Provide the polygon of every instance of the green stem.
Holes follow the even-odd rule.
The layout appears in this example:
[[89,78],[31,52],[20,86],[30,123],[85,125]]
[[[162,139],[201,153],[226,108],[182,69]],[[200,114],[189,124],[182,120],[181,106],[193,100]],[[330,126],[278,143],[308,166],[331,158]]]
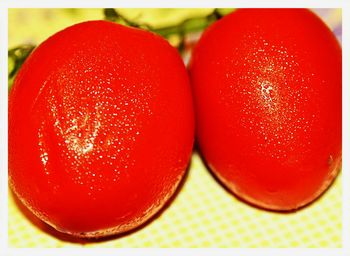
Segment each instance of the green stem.
[[184,42],[185,36],[190,33],[199,32],[201,31],[217,20],[221,18],[225,15],[225,10],[215,9],[209,14],[203,17],[199,17],[189,18],[183,21],[179,24],[174,25],[165,27],[155,28],[148,24],[134,22],[128,19],[115,9],[111,8],[104,9],[105,19],[111,21],[124,24],[133,27],[142,28],[153,32],[158,34],[167,39],[172,35],[176,35],[181,39],[178,45],[178,49]]
[[8,74],[9,88],[12,83],[14,78],[24,62],[35,47],[34,45],[25,44],[11,49],[8,52],[9,73]]

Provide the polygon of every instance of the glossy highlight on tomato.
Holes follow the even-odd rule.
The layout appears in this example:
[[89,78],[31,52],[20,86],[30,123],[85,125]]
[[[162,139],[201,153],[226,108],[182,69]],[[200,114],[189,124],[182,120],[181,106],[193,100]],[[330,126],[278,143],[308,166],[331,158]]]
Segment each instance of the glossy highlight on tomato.
[[149,32],[104,21],[91,21],[75,25],[55,34],[40,45],[29,57],[18,74],[9,96],[9,178],[11,187],[20,200],[37,216],[60,231],[81,237],[97,237],[120,233],[133,229],[151,218],[171,197],[184,174],[190,158],[194,139],[194,114],[189,80],[185,66],[177,51],[159,36]]
[[224,184],[239,197],[255,205],[272,210],[291,210],[299,208],[311,202],[329,187],[341,167],[342,109],[342,54],[341,49],[334,35],[316,15],[306,9],[240,9],[216,22],[205,31],[194,50],[189,68],[195,101],[197,135],[201,151],[209,167]]

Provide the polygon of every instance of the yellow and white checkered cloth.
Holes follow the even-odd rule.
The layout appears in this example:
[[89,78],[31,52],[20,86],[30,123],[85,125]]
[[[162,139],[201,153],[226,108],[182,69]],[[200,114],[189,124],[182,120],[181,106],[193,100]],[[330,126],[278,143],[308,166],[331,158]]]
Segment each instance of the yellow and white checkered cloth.
[[[44,231],[45,226],[35,224],[28,219],[18,207],[11,193],[9,193],[9,247],[129,247],[245,247],[341,247],[342,223],[342,203],[341,174],[336,180],[329,190],[318,200],[309,206],[293,213],[278,213],[261,210],[248,205],[240,201],[222,187],[212,176],[203,163],[199,155],[195,152],[192,157],[191,167],[182,188],[170,206],[162,212],[160,216],[141,229],[124,236],[108,240],[83,244],[71,241],[67,238]],[[30,10],[10,10],[9,14],[10,22],[10,45],[14,46],[15,41],[11,41],[11,34],[14,34],[18,27],[15,20],[25,13],[30,16],[30,12],[40,12],[36,10]],[[326,11],[322,10],[322,14],[332,27],[339,26],[341,14],[339,10]],[[61,20],[62,26],[66,26],[68,18]],[[51,27],[45,21],[42,26]],[[89,9],[90,16],[93,11]],[[205,13],[206,9],[199,12]],[[41,31],[37,27],[35,31]]]
[[18,209],[11,196],[9,204],[9,244],[13,247],[78,247],[82,246],[89,247],[299,247],[341,247],[341,176],[338,177],[333,185],[318,201],[299,211],[286,214],[270,212],[258,209],[241,202],[223,188],[211,175],[204,165],[199,155],[195,153],[192,158],[192,164],[184,184],[176,198],[164,212],[156,219],[143,228],[126,236],[99,243],[88,243],[84,245],[60,240],[54,236],[44,232],[30,222]]

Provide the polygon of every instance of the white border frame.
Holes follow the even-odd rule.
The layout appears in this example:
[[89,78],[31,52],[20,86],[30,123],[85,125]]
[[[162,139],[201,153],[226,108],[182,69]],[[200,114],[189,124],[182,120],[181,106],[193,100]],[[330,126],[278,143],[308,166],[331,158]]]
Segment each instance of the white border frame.
[[[99,255],[103,256],[114,255],[150,255],[155,256],[160,255],[175,256],[182,255],[226,255],[235,256],[246,255],[253,256],[257,255],[282,256],[305,256],[327,256],[350,255],[350,165],[349,161],[350,147],[350,102],[349,98],[350,92],[350,16],[350,0],[344,0],[237,0],[233,1],[225,0],[132,0],[28,0],[0,0],[0,79],[2,85],[0,89],[0,202],[0,255],[19,255],[48,256],[63,255],[67,256],[74,255]],[[343,32],[342,36],[343,54],[343,163],[342,177],[343,199],[343,217],[342,221],[343,231],[343,248],[339,249],[285,248],[278,249],[260,248],[249,249],[243,248],[221,249],[156,249],[141,249],[107,248],[93,249],[75,248],[53,249],[18,249],[8,248],[7,224],[8,220],[7,212],[8,208],[7,169],[7,94],[7,73],[8,27],[8,8],[108,8],[108,7],[131,8],[203,8],[220,7],[225,8],[229,7],[242,8],[256,7],[261,8],[265,7],[308,8],[342,8],[343,22],[342,20]]]
[[350,168],[350,164],[349,160],[350,154],[350,101],[348,96],[350,92],[350,64],[349,66],[350,58],[350,1],[344,1],[342,15],[342,41],[343,49],[342,47],[343,59],[343,89],[342,93],[343,113],[342,111],[343,119],[343,134],[342,132],[343,140],[343,148],[342,179],[343,201],[342,206],[343,210],[342,215],[342,230],[343,228],[342,239],[343,249],[346,254],[350,256]]
[[7,41],[8,29],[8,20],[7,10],[2,2],[0,5],[0,84],[4,86],[0,86],[0,155],[0,228],[0,256],[3,249],[7,248],[8,236],[7,230],[8,224],[8,187],[7,183],[8,177],[7,167],[8,161],[7,155],[8,139],[7,140],[8,132],[8,124],[7,120],[8,114],[7,115],[8,81],[7,76],[8,72],[7,57],[8,39]]
[[151,249],[124,249],[112,248],[104,249],[106,248],[98,249],[97,248],[91,249],[81,249],[75,248],[71,249],[65,248],[59,249],[8,249],[8,256],[16,255],[22,256],[60,256],[64,255],[75,256],[79,255],[94,256],[172,256],[245,256],[296,256],[343,256],[347,255],[340,249],[273,249],[261,248],[248,249],[236,248],[220,249],[216,248],[192,249],[177,248],[171,249],[157,249],[159,248]]
[[270,0],[222,0],[218,1],[214,0],[136,0],[129,1],[125,0],[49,0],[1,0],[6,2],[9,8],[107,8],[111,7],[126,8],[214,8],[212,7],[221,8],[225,8],[232,7],[236,8],[269,7],[285,7],[292,8],[290,7],[311,8],[341,8],[342,6],[347,0]]

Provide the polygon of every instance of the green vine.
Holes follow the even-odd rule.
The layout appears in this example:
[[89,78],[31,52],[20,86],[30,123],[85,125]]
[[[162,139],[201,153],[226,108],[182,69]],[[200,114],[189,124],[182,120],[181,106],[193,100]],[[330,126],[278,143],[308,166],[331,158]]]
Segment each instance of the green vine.
[[132,21],[124,16],[116,9],[110,8],[105,8],[104,11],[105,20],[107,20],[121,24],[133,27],[144,29],[156,33],[169,40],[171,36],[176,36],[178,40],[176,45],[173,45],[182,53],[184,49],[186,35],[190,33],[199,32],[203,30],[207,27],[214,22],[218,20],[228,13],[232,9],[215,9],[207,15],[203,17],[195,17],[186,19],[180,23],[175,25],[157,28],[145,23],[139,23]]
[[8,73],[8,84],[9,88],[10,88],[17,73],[26,59],[28,57],[35,47],[34,45],[25,44],[11,49],[8,52],[8,66],[9,64]]

